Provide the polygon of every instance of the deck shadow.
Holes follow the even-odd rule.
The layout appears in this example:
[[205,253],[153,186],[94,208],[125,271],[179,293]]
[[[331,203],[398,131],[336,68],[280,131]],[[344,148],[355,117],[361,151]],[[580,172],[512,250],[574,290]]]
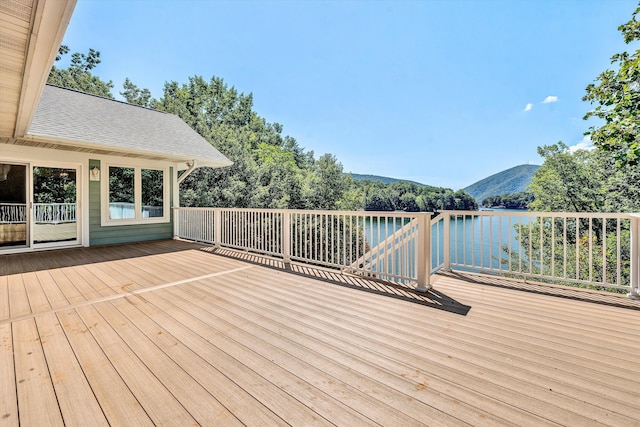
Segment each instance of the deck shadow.
[[472,307],[460,302],[435,289],[420,293],[411,287],[384,281],[354,275],[331,269],[292,262],[287,264],[283,260],[262,255],[223,248],[203,247],[201,251],[232,259],[241,260],[248,263],[282,271],[305,278],[311,278],[335,285],[396,299],[461,315],[466,316]]
[[499,276],[494,276],[462,272],[451,271],[437,273],[444,277],[449,277],[459,280],[481,285],[490,286],[499,288],[550,296],[584,302],[621,308],[640,311],[640,301],[632,300],[625,297],[620,294],[606,293],[602,291],[592,291],[581,288],[574,288],[566,286],[535,282],[526,282],[514,279],[503,278]]
[[59,268],[72,267],[87,264],[106,262],[169,253],[198,249],[204,246],[196,243],[176,240],[159,240],[155,241],[117,244],[92,247],[70,248],[0,255],[0,276],[5,275],[19,274]]

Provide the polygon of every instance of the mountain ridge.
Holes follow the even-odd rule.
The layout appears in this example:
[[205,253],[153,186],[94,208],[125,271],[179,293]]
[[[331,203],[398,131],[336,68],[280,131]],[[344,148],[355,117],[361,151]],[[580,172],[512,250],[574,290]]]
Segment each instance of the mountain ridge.
[[383,176],[368,174],[364,174],[348,173],[353,179],[361,181],[367,180],[370,181],[380,182],[385,184],[389,184],[397,182],[404,182],[414,184],[420,187],[434,187],[432,186],[421,183],[414,181]]
[[534,172],[541,166],[537,165],[523,164],[502,171],[480,180],[462,189],[474,198],[480,205],[486,197],[498,196],[526,191],[526,187],[531,183]]

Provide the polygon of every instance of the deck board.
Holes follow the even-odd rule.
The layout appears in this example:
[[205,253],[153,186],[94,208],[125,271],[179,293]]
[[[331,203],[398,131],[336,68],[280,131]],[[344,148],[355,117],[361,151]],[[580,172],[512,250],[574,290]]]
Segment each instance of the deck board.
[[[347,368],[358,371],[362,374],[374,377],[376,372],[383,371],[392,373],[387,380],[391,387],[417,400],[421,399],[445,413],[454,414],[462,420],[474,425],[481,421],[478,417],[482,415],[484,419],[491,418],[489,411],[493,414],[499,414],[500,410],[509,412],[509,405],[517,402],[524,397],[517,392],[517,387],[502,393],[503,389],[510,384],[502,384],[495,388],[501,394],[491,401],[487,393],[487,384],[483,381],[475,389],[475,393],[469,393],[468,388],[473,390],[475,377],[470,375],[461,375],[456,369],[463,361],[435,351],[431,348],[418,348],[418,352],[411,353],[397,349],[405,343],[398,337],[403,331],[394,331],[391,335],[383,327],[378,330],[371,329],[361,324],[350,324],[348,318],[336,318],[337,313],[330,314],[326,312],[315,316],[312,309],[304,309],[304,316],[296,308],[297,303],[289,303],[290,315],[283,311],[269,313],[269,317],[278,318],[280,323],[274,330],[281,330],[286,325],[290,325],[301,319],[302,326],[295,328],[290,335],[297,340],[295,330],[305,327],[305,336],[311,337],[316,343],[305,342],[311,351],[321,351],[327,347],[334,358],[348,364]],[[249,310],[253,307],[261,312],[259,298],[254,297],[241,308],[240,312]],[[483,407],[471,408],[473,401],[480,395]],[[481,372],[482,376],[490,377],[498,373],[494,372]],[[458,385],[454,396],[448,396],[454,384]],[[545,403],[545,411],[552,412],[553,408]],[[265,321],[261,319],[251,323],[265,325]],[[328,323],[322,320],[328,317],[334,322]],[[495,419],[489,423],[494,425],[500,422]],[[435,396],[424,397],[426,393],[433,393]],[[501,399],[513,399],[505,404]],[[222,292],[226,295],[222,290],[216,288],[216,293]],[[243,297],[235,295],[234,301]],[[541,424],[543,420],[536,420],[536,424]],[[414,349],[415,343],[408,346]],[[334,321],[340,325],[336,328]],[[479,371],[478,367],[470,367]],[[522,424],[523,420],[519,420],[518,424]]]
[[95,307],[84,306],[77,309],[78,314],[87,326],[87,333],[90,333],[102,349],[111,363],[154,423],[158,425],[197,425],[195,419],[150,370],[146,365],[144,360],[140,359],[131,348],[124,343],[118,332],[128,327],[127,323],[119,324],[117,330],[112,327],[108,318],[103,317]]
[[616,295],[508,281],[496,277],[452,274],[438,275],[434,291],[422,295],[408,288],[296,264],[286,267],[278,260],[177,241],[157,242],[0,256],[0,425],[406,425],[533,425],[640,425],[640,304]]
[[72,310],[67,312],[59,312],[57,316],[70,344],[96,399],[96,400],[108,421],[111,425],[126,425],[132,423],[142,426],[153,426],[152,421],[140,404],[92,335],[87,333],[88,329],[76,311]]
[[13,351],[12,329],[10,324],[7,323],[0,326],[0,396],[3,396],[0,400],[0,424],[10,426],[19,426],[19,421],[17,403],[17,397]]
[[37,317],[36,320],[41,342],[52,380],[57,399],[65,424],[81,426],[107,426],[108,423],[79,364],[62,328],[58,320],[54,314],[48,314]]
[[19,416],[21,425],[46,426],[55,426],[62,425],[63,420],[58,404],[51,377],[41,344],[36,324],[32,318],[13,323],[13,341],[16,384]]

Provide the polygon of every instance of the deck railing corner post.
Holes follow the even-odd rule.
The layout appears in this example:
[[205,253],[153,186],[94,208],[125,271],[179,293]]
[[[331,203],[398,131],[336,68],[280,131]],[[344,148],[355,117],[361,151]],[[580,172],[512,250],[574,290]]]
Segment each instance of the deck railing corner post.
[[282,211],[282,251],[283,259],[286,264],[289,264],[291,260],[291,219],[292,211]]
[[449,272],[451,271],[451,257],[450,250],[451,252],[450,231],[450,221],[451,215],[447,212],[443,212],[444,216],[443,221],[443,270]]
[[221,208],[214,208],[214,244],[216,249],[219,249],[221,246],[222,226],[221,213]]
[[430,283],[431,263],[431,232],[430,213],[426,213],[422,214],[418,214],[418,236],[416,256],[417,272],[417,285],[416,290],[420,292],[425,292],[433,287]]

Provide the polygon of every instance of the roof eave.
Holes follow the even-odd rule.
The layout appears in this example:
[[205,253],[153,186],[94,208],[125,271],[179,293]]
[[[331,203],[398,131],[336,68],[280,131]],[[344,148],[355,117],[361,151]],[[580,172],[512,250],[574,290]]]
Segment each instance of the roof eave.
[[165,161],[177,163],[188,163],[194,160],[198,161],[198,167],[205,167],[219,168],[231,166],[233,162],[227,159],[215,159],[198,157],[186,155],[180,155],[155,151],[151,151],[131,149],[103,144],[88,143],[76,140],[59,138],[53,138],[45,135],[33,134],[27,134],[20,140],[31,141],[35,144],[44,143],[55,144],[62,147],[75,148],[83,149],[90,153],[94,153],[98,155],[117,155]]
[[14,133],[14,137],[21,137],[25,135],[31,123],[45,84],[62,41],[76,4],[76,0],[58,0],[56,1],[37,1],[36,9],[31,26],[22,81],[16,121]]

